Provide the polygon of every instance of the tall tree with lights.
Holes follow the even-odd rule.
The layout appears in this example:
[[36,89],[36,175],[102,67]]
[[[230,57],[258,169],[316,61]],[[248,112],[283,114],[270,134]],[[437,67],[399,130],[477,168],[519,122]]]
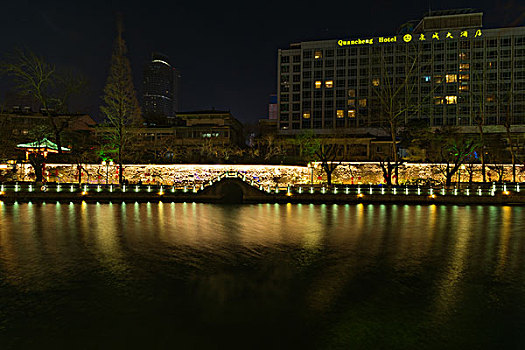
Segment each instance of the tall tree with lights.
[[108,78],[104,89],[103,102],[101,110],[106,120],[107,130],[105,137],[108,147],[115,156],[115,160],[119,168],[119,183],[123,183],[123,158],[132,143],[132,133],[130,133],[130,127],[136,126],[140,125],[141,119],[140,108],[137,99],[133,83],[130,63],[127,57],[127,48],[125,42],[122,37],[123,27],[120,15],[117,19],[117,37],[115,41],[113,53],[111,59],[111,64]]

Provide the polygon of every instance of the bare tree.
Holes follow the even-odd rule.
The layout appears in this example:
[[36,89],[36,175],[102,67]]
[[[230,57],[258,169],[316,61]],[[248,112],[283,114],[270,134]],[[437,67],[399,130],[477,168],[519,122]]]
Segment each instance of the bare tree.
[[119,167],[119,183],[123,182],[123,158],[128,148],[132,144],[133,134],[129,129],[132,126],[138,126],[141,120],[140,111],[132,79],[131,68],[128,58],[126,57],[127,51],[126,44],[122,37],[123,27],[120,16],[117,21],[117,35],[111,60],[110,72],[104,89],[103,102],[101,110],[106,119],[107,131],[105,134],[105,138],[112,152],[116,157],[116,162]]
[[459,132],[456,128],[446,126],[442,128],[427,134],[429,156],[432,161],[444,164],[440,169],[445,178],[446,186],[450,186],[454,175],[456,174],[462,165],[468,162],[469,157],[472,157],[473,153],[478,146],[477,141],[466,135]]
[[35,174],[35,181],[40,184],[43,180],[43,172],[44,168],[45,160],[44,154],[40,152],[39,148],[43,145],[43,141],[52,133],[47,126],[43,125],[38,125],[29,130],[29,136],[36,140],[34,143],[34,147],[38,151],[29,152],[28,156],[28,160],[34,170]]
[[78,74],[70,70],[59,69],[54,65],[49,63],[42,57],[27,49],[17,49],[11,54],[7,56],[6,60],[0,63],[0,71],[12,78],[17,90],[21,93],[35,98],[40,104],[42,108],[42,112],[48,117],[49,124],[53,132],[56,145],[57,143],[59,155],[62,153],[62,134],[74,117],[66,115],[69,113],[69,104],[72,97],[84,91],[86,84],[85,78]]
[[341,164],[341,153],[343,149],[342,145],[338,143],[335,137],[316,137],[310,132],[306,132],[298,136],[296,140],[300,147],[302,156],[306,161],[315,161],[320,162],[322,168],[326,174],[328,186],[332,186],[332,174]]
[[398,138],[400,130],[407,122],[409,117],[416,115],[421,108],[422,101],[418,101],[417,96],[418,80],[418,68],[420,61],[420,52],[417,47],[417,44],[407,44],[407,55],[403,58],[405,62],[402,72],[394,72],[394,66],[386,63],[384,56],[382,59],[381,77],[372,77],[372,89],[376,97],[380,120],[385,127],[391,141],[391,146],[390,151],[384,158],[380,160],[380,166],[382,170],[388,186],[392,184],[391,180],[394,176],[396,186],[398,183],[398,168],[404,162],[400,158],[398,151]]
[[503,115],[502,118],[502,123],[505,128],[506,134],[506,140],[511,158],[512,166],[512,182],[516,182],[517,178],[516,169],[517,155],[518,147],[514,141],[511,128],[514,123],[513,112],[511,109],[512,101],[514,97],[514,89],[513,76],[511,76],[510,85],[508,91],[504,92],[498,96],[498,100],[499,108]]

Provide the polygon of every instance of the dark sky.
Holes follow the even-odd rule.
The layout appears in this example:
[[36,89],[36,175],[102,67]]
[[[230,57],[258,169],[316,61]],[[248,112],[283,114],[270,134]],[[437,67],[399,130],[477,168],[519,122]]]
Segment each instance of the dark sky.
[[123,14],[125,28],[124,37],[127,42],[137,91],[140,99],[142,68],[152,51],[162,52],[170,56],[172,62],[182,73],[182,87],[181,104],[183,110],[208,109],[212,107],[229,110],[242,122],[252,122],[267,115],[268,96],[276,91],[276,65],[277,49],[286,47],[293,42],[354,37],[362,35],[392,35],[400,25],[411,19],[419,19],[428,9],[430,3],[433,10],[471,7],[484,10],[484,27],[496,27],[514,25],[525,25],[525,2],[521,0],[487,1],[393,1],[379,0],[359,1],[322,1],[311,3],[304,1],[246,1],[242,3],[187,1],[111,1],[93,0],[80,2],[16,0],[3,4],[0,25],[3,53],[19,46],[27,47],[42,55],[54,64],[75,67],[90,79],[90,95],[84,99],[84,104],[91,112],[96,113],[108,69],[112,46],[115,36],[115,14],[120,10]]

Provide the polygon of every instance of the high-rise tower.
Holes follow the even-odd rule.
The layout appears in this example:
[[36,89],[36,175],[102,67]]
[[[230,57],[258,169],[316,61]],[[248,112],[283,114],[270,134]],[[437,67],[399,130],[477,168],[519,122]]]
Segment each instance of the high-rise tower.
[[144,69],[143,84],[143,111],[146,122],[157,124],[159,121],[173,116],[178,101],[175,101],[175,81],[176,71],[171,65],[167,56],[157,53],[153,53],[150,61],[146,65]]

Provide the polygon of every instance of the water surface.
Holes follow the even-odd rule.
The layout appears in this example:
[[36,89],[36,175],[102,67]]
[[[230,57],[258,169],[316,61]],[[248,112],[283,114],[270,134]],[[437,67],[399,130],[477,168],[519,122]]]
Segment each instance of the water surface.
[[293,347],[346,349],[399,348],[525,348],[525,208],[518,207],[472,206],[259,204],[234,206],[184,203],[99,204],[0,204],[0,348],[259,348],[288,348]]

